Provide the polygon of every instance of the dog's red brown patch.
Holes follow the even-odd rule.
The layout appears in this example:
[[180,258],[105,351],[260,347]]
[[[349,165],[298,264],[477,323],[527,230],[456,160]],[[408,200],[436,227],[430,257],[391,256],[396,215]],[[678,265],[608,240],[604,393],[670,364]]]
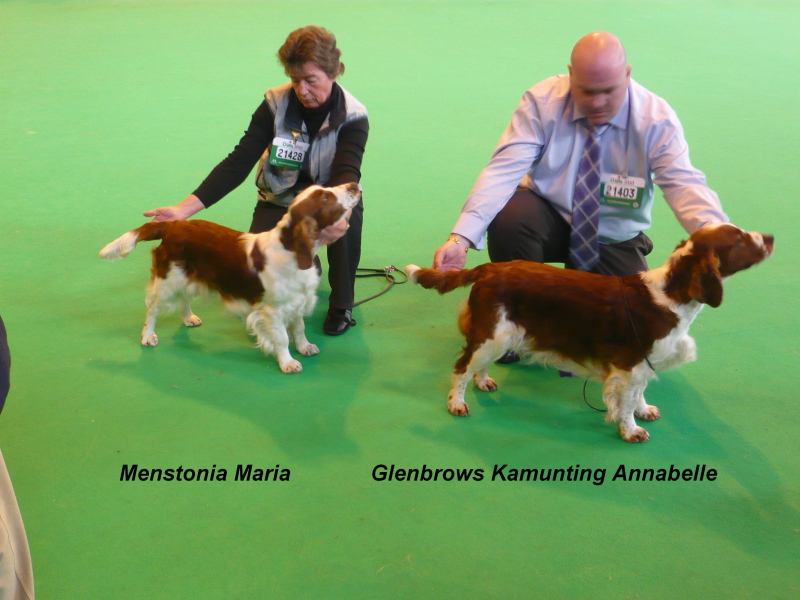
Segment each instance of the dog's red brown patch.
[[164,280],[172,264],[180,266],[190,281],[200,283],[218,292],[225,299],[242,299],[252,304],[260,300],[264,290],[256,271],[249,266],[240,241],[241,232],[211,222],[200,220],[190,220],[161,223],[148,223],[137,229],[140,241],[161,239],[161,244],[152,250],[152,274]]

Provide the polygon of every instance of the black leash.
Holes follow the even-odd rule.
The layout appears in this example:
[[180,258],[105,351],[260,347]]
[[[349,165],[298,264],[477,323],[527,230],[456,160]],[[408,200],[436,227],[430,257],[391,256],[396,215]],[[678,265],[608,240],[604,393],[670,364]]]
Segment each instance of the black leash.
[[650,361],[646,353],[645,353],[643,345],[640,339],[633,319],[630,310],[625,292],[624,285],[621,277],[617,277],[620,284],[621,294],[625,305],[626,313],[629,319],[633,331],[640,349],[643,354],[644,354],[645,360],[653,372],[656,372]]
[[592,409],[599,412],[607,412],[607,409],[599,409],[589,403],[586,396],[586,388],[589,380],[588,377],[587,378],[584,382],[583,391],[583,397],[584,401],[586,404],[588,406]]
[[[621,277],[617,277],[620,284],[620,289],[628,318],[640,349],[645,356],[645,360],[650,368],[655,372],[655,370],[644,350],[644,348],[635,325],[635,323],[632,317],[625,292],[624,285]],[[583,392],[584,402],[591,408],[599,412],[607,412],[607,410],[596,408],[589,403],[586,397],[586,388],[588,381],[588,377],[584,383]]]
[[[357,268],[356,278],[379,277],[384,277],[388,282],[387,287],[380,292],[374,295],[354,303],[354,307],[376,298],[386,293],[396,284],[402,284],[407,282],[408,278],[404,272],[392,265],[390,265],[381,269]],[[401,282],[396,280],[394,273],[400,273],[404,278]],[[363,274],[358,274],[358,272],[363,272]]]

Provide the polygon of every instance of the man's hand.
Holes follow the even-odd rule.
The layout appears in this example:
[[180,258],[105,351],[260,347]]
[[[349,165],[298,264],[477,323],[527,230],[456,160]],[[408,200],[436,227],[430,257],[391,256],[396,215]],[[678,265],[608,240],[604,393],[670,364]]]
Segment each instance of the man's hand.
[[191,216],[205,208],[201,201],[197,197],[192,194],[177,205],[169,207],[162,207],[144,212],[143,215],[147,217],[153,217],[152,222],[158,222],[183,220]]
[[466,261],[467,250],[470,242],[461,236],[453,234],[448,241],[437,250],[434,257],[432,268],[436,270],[445,271],[460,270],[464,268]]
[[345,213],[344,217],[332,225],[324,228],[320,233],[320,243],[323,245],[330,245],[345,235],[349,227],[349,219],[352,211],[350,210]]

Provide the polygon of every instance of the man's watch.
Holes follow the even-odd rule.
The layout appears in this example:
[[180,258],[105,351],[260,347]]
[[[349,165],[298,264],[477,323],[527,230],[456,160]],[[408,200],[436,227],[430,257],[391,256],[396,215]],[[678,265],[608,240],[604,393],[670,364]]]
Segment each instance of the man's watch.
[[457,237],[453,235],[451,235],[448,239],[448,241],[451,241],[462,247],[467,251],[470,247],[463,242]]

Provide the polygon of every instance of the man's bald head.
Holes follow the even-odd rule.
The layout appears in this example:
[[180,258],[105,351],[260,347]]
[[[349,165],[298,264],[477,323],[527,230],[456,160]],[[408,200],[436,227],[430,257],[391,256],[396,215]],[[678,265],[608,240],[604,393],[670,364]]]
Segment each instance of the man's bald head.
[[570,75],[570,87],[573,98],[579,111],[593,126],[606,123],[617,114],[626,97],[631,68],[628,64],[624,47],[617,37],[607,32],[593,32],[581,38],[573,49],[568,67]]
[[593,32],[581,38],[574,47],[571,56],[570,67],[588,71],[594,71],[600,69],[624,69],[627,65],[627,59],[624,47],[617,37],[607,32]]

